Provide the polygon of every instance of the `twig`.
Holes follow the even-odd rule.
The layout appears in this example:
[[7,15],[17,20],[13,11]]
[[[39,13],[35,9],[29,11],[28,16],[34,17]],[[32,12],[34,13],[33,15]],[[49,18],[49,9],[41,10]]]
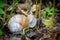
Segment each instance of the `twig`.
[[27,12],[28,14],[28,12],[23,11],[20,7],[19,9],[24,15],[28,16]]

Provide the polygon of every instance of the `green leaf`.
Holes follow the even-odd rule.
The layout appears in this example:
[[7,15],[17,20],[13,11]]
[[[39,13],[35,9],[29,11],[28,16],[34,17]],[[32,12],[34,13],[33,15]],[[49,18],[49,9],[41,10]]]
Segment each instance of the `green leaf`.
[[8,5],[3,1],[0,0],[0,7],[3,7]]
[[42,23],[44,23],[44,25],[49,26],[49,20]]
[[45,11],[49,13],[50,13],[50,9],[49,8],[45,8]]
[[52,23],[54,23],[49,20],[47,20],[44,22],[42,23],[48,27],[52,28],[53,27]]
[[3,33],[1,29],[0,30],[0,36],[4,34]]
[[0,20],[3,20],[2,16],[1,18],[0,16]]
[[39,18],[44,19],[44,17],[42,16]]
[[50,8],[46,8],[45,11],[49,14],[47,15],[52,15],[53,11],[54,8],[48,9]]
[[44,11],[40,12],[42,13],[41,19],[42,17],[42,19],[46,17],[46,12]]
[[54,13],[49,12],[51,13],[48,13],[48,15],[52,15]]
[[4,14],[4,12],[2,8],[0,8],[0,14]]
[[52,13],[54,11],[54,7],[53,6],[50,10]]

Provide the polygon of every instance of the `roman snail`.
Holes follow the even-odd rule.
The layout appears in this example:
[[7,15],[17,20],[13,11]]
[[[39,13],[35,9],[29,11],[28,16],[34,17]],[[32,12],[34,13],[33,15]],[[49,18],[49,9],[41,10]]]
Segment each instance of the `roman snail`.
[[14,33],[18,33],[23,29],[29,27],[27,28],[31,28],[35,27],[36,23],[37,23],[37,19],[31,14],[27,15],[27,16],[19,14],[15,14],[17,15],[12,16],[10,19],[8,23],[8,27],[11,32]]

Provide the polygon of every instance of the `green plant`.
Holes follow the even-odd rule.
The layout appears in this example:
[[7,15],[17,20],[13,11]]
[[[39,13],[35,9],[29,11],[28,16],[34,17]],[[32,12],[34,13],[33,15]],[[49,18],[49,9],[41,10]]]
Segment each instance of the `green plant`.
[[[8,5],[4,2],[5,1],[0,0],[0,14],[4,14],[5,13],[2,8]],[[4,19],[1,17],[0,15],[0,19]]]
[[4,14],[4,12],[2,8],[8,5],[4,2],[5,1],[0,0],[0,14]]
[[43,20],[44,18],[44,20],[43,24],[47,26],[48,27],[52,28],[53,26],[53,22],[55,14],[54,12],[55,8],[54,7],[50,8],[45,8],[45,11],[40,12],[42,13],[41,19]]
[[1,29],[0,30],[0,36],[4,34],[3,33]]
[[[4,18],[2,16],[1,18],[2,13],[4,16],[5,12],[5,10],[4,12],[3,7],[7,6],[7,4],[2,0],[0,0],[0,21],[1,19],[3,22]],[[3,32],[0,28],[0,36],[3,35]]]

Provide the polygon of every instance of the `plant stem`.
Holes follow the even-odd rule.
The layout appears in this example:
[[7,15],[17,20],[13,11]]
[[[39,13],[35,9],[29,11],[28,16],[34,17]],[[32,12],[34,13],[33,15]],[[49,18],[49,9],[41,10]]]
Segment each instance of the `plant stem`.
[[4,19],[3,17],[3,22],[5,22],[6,14],[6,8],[5,8]]
[[55,13],[55,0],[53,0],[53,6],[54,8],[52,16],[52,21],[54,19]]
[[[20,1],[15,0],[12,5],[13,8],[11,12],[10,13],[9,18],[8,16],[7,23],[9,21],[10,17],[11,17],[15,7],[18,3]],[[16,1],[17,1],[17,2],[16,3]]]
[[6,24],[6,14],[7,16],[6,12],[7,10],[5,7],[4,11],[5,10],[4,12],[4,16],[2,17],[4,17],[2,21],[3,21],[3,27],[2,27],[3,29]]
[[38,11],[38,9],[37,4],[38,0],[36,0],[36,10],[35,17],[37,17]]
[[41,12],[42,0],[40,0],[39,11],[39,16],[38,27],[40,24],[40,17],[41,13],[40,15]]
[[50,20],[51,24],[52,22],[52,28],[53,26],[53,22],[55,15],[55,0],[53,0],[53,6],[54,8],[51,19]]
[[39,20],[40,18],[41,13],[40,15],[41,12],[42,0],[40,0],[40,5],[39,10],[40,8],[39,15]]
[[55,0],[53,2],[54,11],[53,9],[53,15],[54,13],[53,18],[55,15]]

